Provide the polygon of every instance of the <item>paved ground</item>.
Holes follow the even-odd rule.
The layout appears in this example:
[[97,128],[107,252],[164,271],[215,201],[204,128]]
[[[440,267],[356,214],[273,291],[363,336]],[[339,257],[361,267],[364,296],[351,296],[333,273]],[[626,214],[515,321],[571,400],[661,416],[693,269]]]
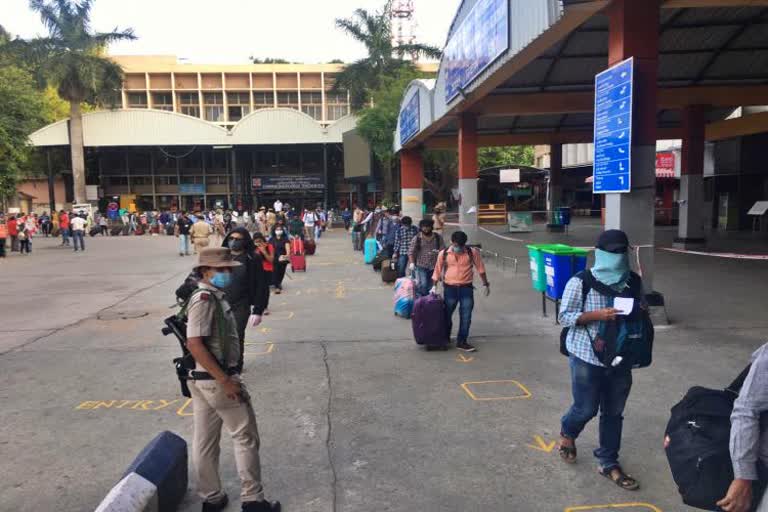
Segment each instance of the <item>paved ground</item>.
[[[481,351],[463,361],[456,352],[427,353],[414,347],[408,322],[391,316],[391,288],[383,285],[339,231],[322,240],[307,274],[295,275],[283,295],[272,297],[274,313],[263,326],[248,333],[247,374],[260,423],[265,484],[269,495],[282,500],[287,511],[523,511],[612,510],[607,506],[634,503],[622,509],[631,512],[688,510],[680,504],[660,446],[668,411],[690,385],[723,386],[741,369],[750,352],[768,338],[763,291],[768,274],[768,262],[741,262],[659,252],[658,287],[666,294],[674,324],[658,332],[654,367],[637,372],[626,415],[623,463],[644,485],[638,493],[624,492],[598,476],[589,455],[597,436],[592,424],[579,442],[581,459],[575,466],[564,466],[550,447],[557,435],[559,418],[569,403],[567,364],[557,352],[557,326],[540,316],[540,298],[530,291],[526,260],[521,260],[519,275],[489,266],[493,296],[478,299],[472,334]],[[174,240],[163,237],[88,239],[88,253],[75,254],[52,241],[36,240],[32,257],[15,256],[0,264],[0,327],[0,510],[92,510],[145,443],[164,428],[191,438],[190,412],[180,394],[170,363],[177,351],[173,340],[160,336],[161,319],[171,313],[172,293],[193,262],[175,254]],[[230,497],[238,495],[231,443],[223,442],[222,471]],[[523,245],[486,234],[478,236],[487,248],[525,258]],[[183,510],[198,510],[193,493]]]

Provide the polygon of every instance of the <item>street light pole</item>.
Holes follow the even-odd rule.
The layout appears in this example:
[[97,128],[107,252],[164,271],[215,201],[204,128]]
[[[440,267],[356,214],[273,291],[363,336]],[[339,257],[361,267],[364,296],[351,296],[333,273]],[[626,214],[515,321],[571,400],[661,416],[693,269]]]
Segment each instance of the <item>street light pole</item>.
[[50,148],[46,150],[48,173],[48,185],[50,213],[52,215],[56,211],[55,200],[54,176],[53,174],[51,158],[51,152]]

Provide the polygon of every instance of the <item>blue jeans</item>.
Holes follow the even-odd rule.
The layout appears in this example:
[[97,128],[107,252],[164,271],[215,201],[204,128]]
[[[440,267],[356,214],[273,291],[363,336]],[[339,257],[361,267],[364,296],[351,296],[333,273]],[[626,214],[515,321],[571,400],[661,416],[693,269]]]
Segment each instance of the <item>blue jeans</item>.
[[576,440],[588,422],[600,412],[599,429],[599,447],[593,452],[603,470],[606,471],[619,466],[618,459],[621,442],[624,408],[632,386],[632,375],[630,369],[614,370],[589,364],[571,355],[570,360],[570,368],[572,380],[572,391],[574,403],[562,419],[561,428],[563,436]]
[[181,254],[190,255],[190,244],[189,235],[179,234],[179,253]]
[[468,339],[474,303],[474,289],[472,285],[460,286],[456,286],[444,285],[444,296],[447,312],[448,331],[450,335],[452,328],[452,316],[458,304],[460,323],[457,338],[457,344],[465,343]]
[[397,277],[400,278],[404,277],[406,273],[408,265],[408,255],[402,254],[398,256],[396,264],[397,273]]
[[422,297],[427,295],[432,286],[432,277],[434,270],[423,267],[417,266],[415,267],[416,281],[415,293],[416,297]]
[[84,240],[84,231],[80,230],[73,230],[72,235],[74,250],[77,251],[79,246],[80,250],[85,251]]
[[69,229],[67,228],[62,228],[60,230],[62,238],[62,245],[68,245],[70,244],[69,233]]

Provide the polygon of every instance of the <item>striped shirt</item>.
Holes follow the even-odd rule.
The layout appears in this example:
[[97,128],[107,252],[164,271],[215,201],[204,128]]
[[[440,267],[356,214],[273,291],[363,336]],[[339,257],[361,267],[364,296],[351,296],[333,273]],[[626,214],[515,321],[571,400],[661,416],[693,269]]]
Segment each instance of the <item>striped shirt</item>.
[[607,308],[612,303],[611,298],[600,293],[591,288],[586,297],[586,305],[582,299],[583,281],[577,277],[572,277],[567,284],[560,304],[559,322],[564,327],[570,327],[566,340],[566,348],[571,355],[589,364],[600,367],[605,367],[594,354],[591,339],[595,339],[598,333],[599,322],[592,322],[587,325],[577,325],[577,321],[582,313]]
[[750,480],[758,480],[757,462],[761,461],[768,468],[768,343],[754,353],[750,371],[735,402],[731,420],[732,424],[730,442],[730,450],[735,478]]
[[414,238],[418,233],[418,227],[412,226],[399,225],[395,234],[394,249],[393,248],[394,254],[403,255],[409,255],[411,244]]

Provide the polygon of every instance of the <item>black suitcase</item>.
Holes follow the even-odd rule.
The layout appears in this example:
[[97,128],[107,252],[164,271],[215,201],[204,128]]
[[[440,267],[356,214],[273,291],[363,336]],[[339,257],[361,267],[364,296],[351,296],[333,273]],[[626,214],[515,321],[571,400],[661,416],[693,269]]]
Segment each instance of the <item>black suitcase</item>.
[[115,227],[111,228],[110,233],[111,236],[116,236],[120,235],[123,229],[122,227],[118,226],[119,227]]
[[397,279],[397,272],[394,260],[387,259],[382,262],[381,269],[381,273],[382,281],[386,283],[394,283]]
[[101,227],[99,226],[97,226],[92,228],[89,230],[89,234],[92,238],[93,237],[101,233]]
[[388,259],[388,257],[385,253],[381,252],[379,252],[375,257],[372,264],[373,268],[373,270],[377,272],[382,270],[383,266],[383,262]]
[[[749,371],[748,366],[732,384],[722,391],[697,386],[689,389],[684,398],[671,409],[671,417],[665,431],[665,450],[673,478],[684,503],[692,507],[713,511],[721,511],[716,503],[726,496],[729,487],[734,477],[729,447],[731,423],[730,417],[733,410],[734,402]],[[753,489],[755,496],[755,503],[759,503],[760,496],[765,484],[761,486],[756,484]]]

